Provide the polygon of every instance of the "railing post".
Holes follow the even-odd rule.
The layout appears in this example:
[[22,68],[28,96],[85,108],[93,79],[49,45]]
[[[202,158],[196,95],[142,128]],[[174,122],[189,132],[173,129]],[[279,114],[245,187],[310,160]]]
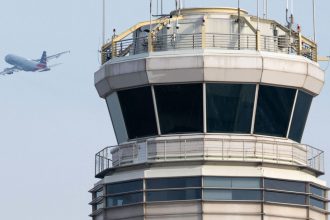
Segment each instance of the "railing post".
[[264,143],[262,143],[262,162],[264,162]]
[[293,144],[291,144],[292,152],[292,164],[294,164],[294,148]]
[[301,55],[302,53],[302,37],[301,33],[298,33],[298,40],[297,51],[298,55]]
[[132,163],[134,163],[134,156],[136,145],[136,143],[134,143],[132,149]]
[[321,163],[320,154],[318,151],[318,160],[317,158],[318,162],[318,170],[321,170]]
[[151,52],[153,52],[153,35],[151,31],[151,29],[148,35],[148,50],[149,54]]
[[184,155],[186,161],[186,153],[187,155],[186,148],[186,140],[185,138],[184,147]]
[[97,166],[98,168],[97,164],[97,153],[95,156],[95,176],[98,172],[97,169],[98,171]]
[[192,42],[193,40],[193,50],[195,47],[195,34],[193,34],[192,37],[193,37]]
[[308,166],[308,160],[309,146],[307,145],[305,145],[306,149],[306,166]]
[[224,160],[224,139],[222,139],[222,150],[221,148],[222,152],[222,160]]
[[166,143],[167,143],[165,139],[164,144],[164,161],[166,161]]
[[206,22],[207,16],[205,16],[203,17],[202,32],[202,49],[205,49],[206,47]]
[[256,50],[259,51],[260,49],[260,30],[257,30],[256,33]]
[[204,161],[206,157],[205,156],[205,144],[206,140],[204,138],[203,140],[203,159]]
[[148,162],[149,161],[148,148],[148,143],[150,142],[146,141],[146,147],[145,148],[146,152],[145,153],[146,157],[146,161],[144,162]]
[[121,147],[119,145],[118,153],[119,161],[118,160],[119,167],[121,165],[122,153]]
[[243,139],[243,161],[245,161],[245,141]]
[[116,46],[117,42],[116,41],[112,41],[111,48],[112,46],[112,58],[116,57],[117,55],[117,50]]
[[314,62],[318,62],[318,50],[317,45],[313,46],[312,47],[312,58]]
[[278,142],[276,142],[276,155],[277,163],[279,163],[279,155]]

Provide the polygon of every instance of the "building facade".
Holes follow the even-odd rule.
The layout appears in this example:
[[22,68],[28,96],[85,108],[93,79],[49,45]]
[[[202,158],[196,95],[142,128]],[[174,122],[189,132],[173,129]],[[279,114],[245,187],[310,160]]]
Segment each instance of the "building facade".
[[221,219],[226,220],[326,220],[328,213],[327,184],[317,177],[324,174],[324,152],[301,142],[311,102],[321,91],[324,84],[324,73],[317,63],[317,45],[298,31],[272,20],[262,19],[249,15],[246,11],[230,8],[194,8],[173,11],[171,15],[147,22],[141,22],[119,35],[114,35],[112,41],[102,47],[102,65],[95,75],[95,86],[100,96],[106,100],[118,145],[105,148],[95,155],[95,176],[100,179],[90,191],[92,195],[92,220],[151,220],[155,219],[170,220],[176,219],[203,220]]

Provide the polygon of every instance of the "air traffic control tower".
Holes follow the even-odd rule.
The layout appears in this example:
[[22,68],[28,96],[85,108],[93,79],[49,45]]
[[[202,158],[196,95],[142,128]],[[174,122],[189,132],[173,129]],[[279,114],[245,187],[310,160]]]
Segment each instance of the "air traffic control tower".
[[324,73],[317,62],[317,44],[302,35],[299,30],[290,25],[283,25],[273,20],[258,18],[241,9],[227,8],[187,8],[173,11],[170,15],[154,20],[139,23],[120,34],[114,35],[111,41],[102,47],[102,65],[95,75],[95,85],[100,97],[104,98],[107,104],[118,143],[118,146],[106,147],[95,155],[95,176],[100,179],[90,191],[92,195],[92,212],[90,216],[95,220],[326,220],[328,215],[327,186],[319,177],[324,174],[324,152],[301,142],[306,121],[312,101],[321,92],[324,82]]

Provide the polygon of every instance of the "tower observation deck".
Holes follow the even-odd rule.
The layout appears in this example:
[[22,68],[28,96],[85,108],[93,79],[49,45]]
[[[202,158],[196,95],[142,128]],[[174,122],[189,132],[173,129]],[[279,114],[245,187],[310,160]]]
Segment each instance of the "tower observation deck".
[[273,20],[263,19],[250,15],[245,11],[232,8],[189,8],[173,11],[170,15],[155,20],[139,23],[118,35],[114,35],[111,41],[102,46],[102,65],[95,75],[95,86],[100,96],[106,100],[117,140],[118,145],[104,148],[95,155],[95,176],[100,179],[90,191],[93,196],[91,203],[93,211],[90,216],[95,220],[202,220],[326,220],[328,215],[327,186],[319,177],[324,174],[324,152],[301,142],[306,121],[312,101],[321,91],[324,84],[324,73],[317,63],[317,44],[302,35],[299,30],[284,26]]

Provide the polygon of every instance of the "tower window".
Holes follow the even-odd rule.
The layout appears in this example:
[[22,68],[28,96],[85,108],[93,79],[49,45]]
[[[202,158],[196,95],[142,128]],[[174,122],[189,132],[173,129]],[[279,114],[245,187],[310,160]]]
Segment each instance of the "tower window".
[[129,139],[132,139],[141,137],[152,136],[157,134],[157,128],[153,103],[151,89],[150,87],[143,87],[141,88],[131,89],[122,91],[118,91],[118,95],[121,107],[123,114],[128,135]]
[[262,192],[259,190],[230,190],[210,189],[205,189],[203,192],[203,199],[208,200],[227,200],[246,201],[261,201],[262,199]]
[[161,131],[162,134],[177,133],[189,133],[196,132],[200,133],[203,132],[203,93],[202,84],[188,84],[184,85],[167,85],[155,86],[155,91],[159,118]]
[[289,137],[289,138],[298,142],[301,142],[302,137],[305,126],[310,108],[312,102],[313,96],[310,95],[302,91],[299,91],[296,103],[290,130]]
[[156,191],[152,191],[146,192],[146,195],[147,201],[151,202],[160,201],[171,201],[188,200],[192,200],[201,199],[201,190],[199,189],[186,189],[184,190],[168,190]]
[[293,105],[295,97],[296,89],[283,88],[268,86],[261,85],[259,88],[258,102],[257,106],[255,126],[255,133],[257,134],[275,136],[282,137],[286,137]]
[[265,186],[263,186],[267,189],[283,190],[287,191],[300,192],[306,192],[306,184],[303,182],[290,181],[284,180],[266,179],[264,181]]
[[253,110],[255,95],[255,90],[256,86],[247,84],[207,84],[206,90],[207,104],[207,128],[208,132],[214,132],[225,133],[229,132],[244,133],[250,133]]
[[281,203],[296,204],[301,205],[305,205],[306,203],[306,195],[298,194],[287,193],[279,192],[274,192],[266,191],[265,194],[265,201]]
[[126,194],[122,195],[112,196],[107,197],[107,207],[111,207],[122,206],[131,204],[142,203],[143,201],[143,192],[138,192],[140,193],[134,193]]
[[179,178],[165,178],[147,179],[146,182],[146,188],[149,189],[161,189],[178,188],[197,187],[201,187],[201,177],[181,177]]

